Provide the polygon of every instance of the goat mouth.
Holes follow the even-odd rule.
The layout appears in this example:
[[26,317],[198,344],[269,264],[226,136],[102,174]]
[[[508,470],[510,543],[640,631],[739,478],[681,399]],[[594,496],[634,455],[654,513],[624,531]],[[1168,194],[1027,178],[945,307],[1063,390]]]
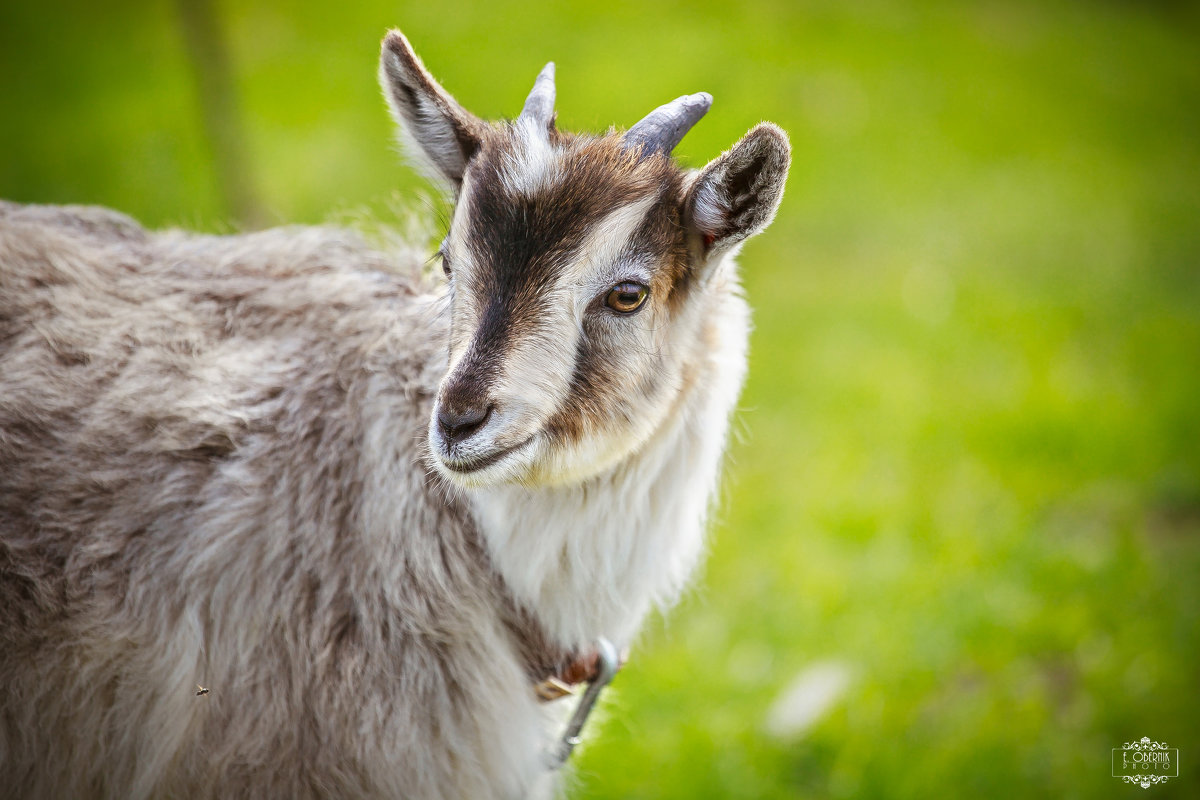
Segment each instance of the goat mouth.
[[526,439],[512,446],[493,451],[487,454],[474,458],[451,461],[443,458],[442,463],[446,468],[455,473],[464,475],[480,471],[495,464],[502,459],[531,443],[535,437],[531,436]]

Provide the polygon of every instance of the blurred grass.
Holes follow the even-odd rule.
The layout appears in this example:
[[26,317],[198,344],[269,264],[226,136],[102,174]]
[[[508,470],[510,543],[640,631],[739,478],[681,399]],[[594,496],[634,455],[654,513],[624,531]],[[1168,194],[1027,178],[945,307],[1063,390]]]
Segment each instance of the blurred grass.
[[[542,63],[558,62],[560,125],[577,130],[630,124],[658,103],[692,90],[712,91],[716,106],[677,150],[684,162],[700,166],[764,117],[790,131],[796,155],[787,196],[773,229],[747,247],[741,264],[756,317],[751,373],[709,564],[697,588],[665,622],[656,622],[617,681],[606,724],[577,761],[579,797],[1091,797],[1137,792],[1109,776],[1109,749],[1144,735],[1182,749],[1182,777],[1152,791],[1161,797],[1196,796],[1200,735],[1200,53],[1200,16],[1186,3],[1042,2],[664,3],[281,4],[220,2],[255,186],[271,221],[317,222],[357,208],[378,210],[426,188],[396,161],[373,70],[383,29],[401,26],[434,72],[465,106],[484,116],[514,115]],[[93,4],[56,1],[0,8],[0,195],[13,200],[110,204],[152,224],[230,230],[172,4],[159,2]],[[831,658],[850,666],[851,687],[810,730],[786,740],[768,735],[763,720],[782,688],[810,663]]]

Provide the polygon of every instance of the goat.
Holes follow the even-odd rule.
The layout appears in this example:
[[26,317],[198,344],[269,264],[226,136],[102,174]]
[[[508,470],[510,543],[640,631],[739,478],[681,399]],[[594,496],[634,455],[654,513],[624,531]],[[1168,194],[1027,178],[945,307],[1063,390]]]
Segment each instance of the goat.
[[488,124],[465,111],[428,73],[402,34],[392,30],[382,43],[381,87],[410,149],[456,200],[440,255],[447,281],[429,275],[413,252],[383,253],[344,229],[285,228],[228,236],[146,231],[127,217],[99,208],[0,205],[0,782],[7,797],[290,797],[508,798],[550,795],[558,783],[544,760],[569,704],[539,702],[533,686],[555,676],[585,677],[599,636],[625,649],[651,607],[670,604],[695,564],[746,359],[748,316],[732,258],[742,242],[770,224],[780,200],[791,154],[783,131],[764,122],[700,171],[683,171],[669,153],[712,102],[702,93],[665,104],[627,131],[594,136],[564,133],[555,126],[553,64],[541,71],[518,119]]

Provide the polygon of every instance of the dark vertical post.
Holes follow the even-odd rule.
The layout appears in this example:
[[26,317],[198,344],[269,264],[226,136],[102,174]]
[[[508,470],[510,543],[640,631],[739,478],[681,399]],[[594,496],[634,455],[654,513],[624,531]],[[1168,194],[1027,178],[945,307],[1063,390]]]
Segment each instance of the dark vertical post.
[[229,57],[218,20],[214,0],[176,0],[179,21],[188,57],[193,67],[201,116],[212,152],[218,185],[225,207],[241,227],[250,229],[262,227],[266,222],[263,210],[257,199],[244,148],[244,138],[237,107]]

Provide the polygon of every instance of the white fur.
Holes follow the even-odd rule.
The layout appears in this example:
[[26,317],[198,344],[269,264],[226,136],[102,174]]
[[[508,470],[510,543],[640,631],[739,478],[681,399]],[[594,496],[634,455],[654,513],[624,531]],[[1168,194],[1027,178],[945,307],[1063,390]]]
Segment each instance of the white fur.
[[621,646],[629,644],[652,604],[669,605],[685,583],[701,550],[706,513],[716,486],[728,417],[737,399],[743,381],[748,323],[747,308],[736,294],[729,293],[707,321],[717,346],[659,429],[637,445],[634,455],[579,484],[531,489],[515,485],[470,490],[468,497],[499,569],[514,592],[539,613],[555,637],[569,646],[583,648],[603,635]]
[[537,120],[526,116],[517,120],[514,126],[521,144],[504,166],[503,179],[509,192],[514,195],[532,197],[555,180],[558,166],[557,154],[547,137],[544,126]]
[[[633,266],[620,258],[629,248],[630,240],[658,198],[648,196],[613,210],[589,232],[574,263],[564,272],[559,285],[573,293],[577,303],[586,302],[601,290],[623,279],[637,277],[648,283],[649,276],[643,265],[637,263],[638,272],[632,272]],[[578,308],[577,312],[582,317],[582,310]]]

